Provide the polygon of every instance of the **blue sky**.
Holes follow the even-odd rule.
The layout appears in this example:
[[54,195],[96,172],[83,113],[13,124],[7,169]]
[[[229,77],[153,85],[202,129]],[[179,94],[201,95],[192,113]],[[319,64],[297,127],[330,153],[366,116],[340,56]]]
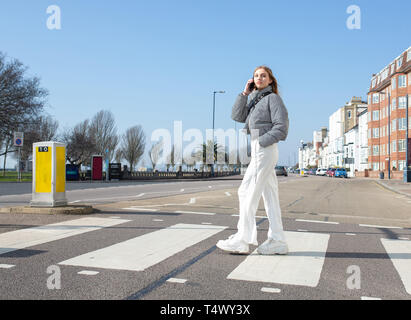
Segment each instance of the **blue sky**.
[[[143,127],[148,140],[146,150],[150,147],[151,134],[155,129],[164,128],[173,132],[173,121],[182,121],[184,131],[196,127],[205,134],[205,130],[212,128],[212,91],[225,90],[225,94],[217,94],[215,127],[226,130],[235,127],[230,117],[232,105],[256,66],[264,64],[271,67],[280,85],[280,93],[288,109],[290,121],[288,140],[280,143],[280,164],[290,165],[297,157],[297,147],[300,140],[312,141],[312,131],[328,125],[329,116],[354,96],[361,96],[365,101],[372,74],[380,70],[411,45],[410,37],[411,23],[411,2],[404,0],[383,1],[377,0],[258,1],[228,0],[125,1],[35,0],[1,0],[0,23],[0,50],[12,58],[16,58],[29,67],[29,74],[39,76],[42,84],[50,93],[46,111],[59,121],[61,129],[71,127],[87,118],[91,118],[100,110],[109,110],[114,113],[119,134],[137,123]],[[46,23],[49,16],[45,11],[49,5],[58,5],[61,10],[61,30],[48,30]],[[351,14],[346,12],[349,5],[357,5],[361,10],[361,30],[349,30],[345,23]],[[236,129],[242,128],[243,124],[237,124]]]

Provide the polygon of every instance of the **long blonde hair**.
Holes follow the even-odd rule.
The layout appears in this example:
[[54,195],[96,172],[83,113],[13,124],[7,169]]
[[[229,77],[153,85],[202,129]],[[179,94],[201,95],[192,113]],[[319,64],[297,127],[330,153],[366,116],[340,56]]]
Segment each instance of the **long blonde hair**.
[[269,77],[272,81],[273,82],[269,85],[272,87],[273,94],[274,93],[278,95],[279,93],[278,87],[278,83],[276,79],[273,74],[272,70],[268,67],[264,65],[256,67],[253,73],[253,79],[255,72],[259,69],[263,69],[268,73]]

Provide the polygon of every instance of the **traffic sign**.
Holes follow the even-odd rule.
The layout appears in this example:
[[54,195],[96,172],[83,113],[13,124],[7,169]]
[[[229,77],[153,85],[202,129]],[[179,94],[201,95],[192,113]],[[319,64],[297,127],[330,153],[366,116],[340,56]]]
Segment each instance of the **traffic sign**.
[[22,132],[14,132],[14,146],[21,147],[23,146],[24,138],[24,133]]

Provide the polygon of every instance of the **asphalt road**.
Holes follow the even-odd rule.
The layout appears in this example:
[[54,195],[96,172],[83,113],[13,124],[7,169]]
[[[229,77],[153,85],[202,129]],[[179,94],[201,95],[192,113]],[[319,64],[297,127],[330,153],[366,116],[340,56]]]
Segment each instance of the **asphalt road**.
[[[253,252],[257,247],[253,246],[249,255],[228,254],[215,247],[217,241],[235,233],[238,219],[238,198],[236,192],[241,180],[152,183],[137,185],[112,185],[94,189],[71,190],[66,193],[69,200],[92,204],[101,212],[84,216],[54,216],[23,214],[0,214],[0,299],[54,299],[209,300],[245,300],[388,299],[411,299],[411,199],[382,188],[373,181],[357,179],[335,179],[311,176],[304,178],[295,176],[286,178],[279,177],[280,198],[284,226],[290,249],[289,255],[261,257]],[[268,225],[262,200],[256,215],[259,244],[265,240]],[[0,201],[23,202],[24,194],[1,196]]]

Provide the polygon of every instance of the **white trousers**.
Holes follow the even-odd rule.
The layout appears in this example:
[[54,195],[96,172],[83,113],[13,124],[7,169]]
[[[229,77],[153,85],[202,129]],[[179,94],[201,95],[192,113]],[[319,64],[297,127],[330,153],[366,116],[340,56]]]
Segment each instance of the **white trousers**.
[[251,159],[241,184],[238,190],[240,213],[239,212],[238,230],[236,237],[250,244],[258,245],[257,238],[257,234],[256,221],[255,216],[262,195],[265,208],[269,221],[269,226],[267,238],[286,242],[281,217],[281,210],[279,201],[278,184],[275,169],[278,159],[278,147],[277,143],[271,145],[267,147],[261,147],[257,138],[251,140]]

